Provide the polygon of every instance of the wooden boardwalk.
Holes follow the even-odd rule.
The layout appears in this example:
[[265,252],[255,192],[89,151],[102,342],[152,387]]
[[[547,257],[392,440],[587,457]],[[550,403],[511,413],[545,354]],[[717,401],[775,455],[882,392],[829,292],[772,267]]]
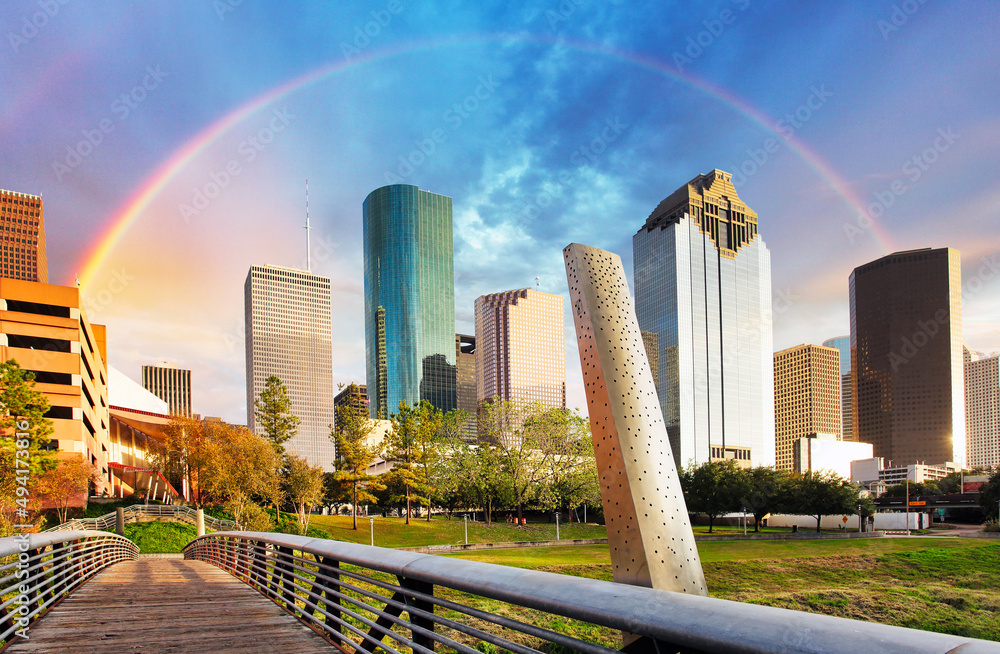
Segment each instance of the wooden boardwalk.
[[72,593],[29,629],[29,639],[16,642],[5,652],[113,653],[154,652],[158,654],[174,652],[195,653],[235,652],[277,654],[291,653],[336,652],[335,648],[292,616],[242,582],[207,562],[163,558],[118,563],[99,573]]

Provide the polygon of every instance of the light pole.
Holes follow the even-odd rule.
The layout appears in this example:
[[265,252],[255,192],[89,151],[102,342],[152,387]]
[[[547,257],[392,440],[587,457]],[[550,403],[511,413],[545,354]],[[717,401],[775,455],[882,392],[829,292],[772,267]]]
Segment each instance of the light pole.
[[369,517],[370,527],[370,542],[371,546],[374,546],[374,517]]
[[863,525],[864,518],[862,514],[862,506],[859,502],[858,507],[859,521],[859,533],[864,532],[864,523]]
[[909,507],[909,503],[908,476],[905,480],[906,488],[906,502],[905,500],[906,508],[906,534],[910,536],[909,519],[909,513],[910,515]]
[[464,515],[463,514],[464,530],[464,543],[468,546],[468,514]]
[[560,539],[560,513],[557,509],[555,518],[556,528],[556,540],[559,541]]
[[747,521],[746,508],[744,505],[743,510],[743,518],[744,536],[748,535],[747,534]]

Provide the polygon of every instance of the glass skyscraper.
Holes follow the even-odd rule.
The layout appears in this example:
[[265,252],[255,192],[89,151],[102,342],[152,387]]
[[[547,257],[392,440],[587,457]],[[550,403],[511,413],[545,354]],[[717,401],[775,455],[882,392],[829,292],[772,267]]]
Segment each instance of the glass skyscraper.
[[853,422],[854,440],[873,444],[875,457],[883,457],[900,466],[916,462],[934,465],[945,463],[966,464],[965,381],[962,333],[962,299],[960,254],[956,249],[924,249],[893,253],[854,269],[849,279],[853,389]]
[[254,400],[258,398],[269,376],[275,375],[285,384],[293,413],[301,419],[296,433],[285,445],[287,452],[306,458],[312,466],[321,466],[326,473],[333,470],[335,447],[328,437],[334,420],[333,398],[330,279],[301,270],[266,265],[251,267],[245,282],[247,425],[257,434],[264,433],[254,418]]
[[396,184],[373,190],[363,203],[363,228],[365,283],[365,340],[367,387],[372,418],[389,418],[403,400],[412,404],[426,399],[445,412],[456,407],[456,370],[452,198],[421,190],[413,185]]
[[740,200],[728,173],[716,169],[690,181],[660,203],[633,238],[635,301],[638,323],[651,361],[656,363],[656,388],[677,466],[732,458],[742,466],[775,465],[775,434],[770,262],[769,251],[757,231],[757,215]]

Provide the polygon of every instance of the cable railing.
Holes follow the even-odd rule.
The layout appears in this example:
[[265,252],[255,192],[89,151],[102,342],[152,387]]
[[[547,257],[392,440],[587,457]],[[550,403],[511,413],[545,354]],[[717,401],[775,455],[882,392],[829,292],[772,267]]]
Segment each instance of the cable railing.
[[[437,648],[471,654],[493,647],[521,654],[558,650],[595,654],[619,651],[620,641],[610,642],[606,636],[620,631],[629,651],[697,654],[863,652],[890,654],[1000,653],[1000,643],[623,584],[329,540],[260,532],[222,532],[199,537],[184,549],[185,558],[207,561],[234,575],[305,622],[325,632],[343,652],[432,652]],[[594,632],[593,626],[604,627],[605,640],[567,635]]]
[[39,533],[0,538],[0,640],[8,641],[14,636],[25,636],[32,621],[61,598],[103,568],[120,561],[137,559],[139,551],[136,545],[124,537],[101,531],[86,531],[76,530],[49,534]]
[[[143,516],[158,518],[166,517],[192,525],[196,524],[197,511],[189,507],[178,505],[142,505],[136,504],[124,508],[124,517],[126,522],[134,521]],[[94,518],[83,518],[73,519],[46,530],[42,533],[47,533],[71,530],[91,530],[102,531],[116,526],[116,512],[111,512],[100,517]],[[214,531],[236,530],[240,528],[236,522],[205,515],[204,520],[205,527]]]

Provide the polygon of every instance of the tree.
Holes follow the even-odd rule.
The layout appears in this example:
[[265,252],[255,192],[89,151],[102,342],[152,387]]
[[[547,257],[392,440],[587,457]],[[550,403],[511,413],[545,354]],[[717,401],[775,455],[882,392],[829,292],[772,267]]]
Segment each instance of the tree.
[[859,488],[833,472],[819,471],[793,476],[790,485],[790,508],[796,512],[817,517],[816,531],[821,532],[821,520],[824,515],[856,515],[859,501]]
[[305,535],[308,529],[309,515],[309,508],[319,503],[323,496],[323,472],[321,467],[309,465],[308,461],[304,458],[289,454],[287,458],[287,471],[284,487],[284,494],[295,508],[300,534]]
[[991,473],[987,482],[981,486],[979,498],[984,520],[1000,520],[1000,516],[998,516],[998,509],[1000,509],[1000,467],[998,467]]
[[281,460],[271,443],[254,434],[248,428],[220,423],[206,423],[205,427],[209,442],[204,470],[203,488],[214,497],[225,502],[230,509],[238,523],[244,524],[244,518],[253,514],[251,506],[255,500],[269,501],[277,505],[281,500],[280,477]]
[[0,364],[0,469],[0,536],[10,534],[12,522],[7,517],[15,507],[29,509],[27,494],[18,495],[18,488],[25,488],[43,472],[52,468],[56,462],[54,453],[47,449],[53,429],[52,421],[44,416],[51,407],[46,397],[34,389],[34,375],[30,372],[23,370],[15,360],[11,359]]
[[462,428],[468,417],[468,411],[455,409],[443,415],[436,439],[438,454],[430,464],[429,473],[430,484],[433,488],[432,497],[433,504],[445,508],[449,521],[456,509],[470,506],[468,494],[464,492],[465,479],[462,472],[456,467],[455,450],[465,445]]
[[[271,375],[265,381],[265,385],[261,392],[259,397],[254,400],[254,419],[260,424],[265,436],[284,463],[285,452],[284,443],[294,436],[300,423],[299,417],[291,413],[291,402],[287,395],[287,390],[283,382],[275,375]],[[279,512],[279,506],[276,502],[275,507],[275,524],[280,523]],[[276,486],[275,493],[280,492]]]
[[385,459],[393,463],[393,468],[390,474],[401,482],[404,493],[399,499],[405,500],[406,510],[406,524],[409,524],[412,512],[412,503],[426,504],[430,513],[430,502],[427,496],[432,489],[429,483],[429,470],[437,451],[435,437],[442,420],[441,412],[424,399],[413,407],[404,401],[400,403],[398,412],[392,415],[392,427],[386,439]]
[[600,495],[594,450],[589,427],[589,421],[574,411],[558,411],[548,413],[553,438],[547,439],[548,446],[552,449],[550,474],[543,487],[539,489],[539,501],[544,508],[560,510],[564,508],[568,510],[568,522],[572,523],[574,508],[584,502],[600,503]]
[[759,466],[744,471],[747,484],[747,493],[742,500],[742,504],[753,516],[755,521],[754,532],[759,532],[759,527],[764,516],[781,510],[787,497],[788,475],[786,471],[766,466]]
[[297,416],[291,413],[291,402],[287,395],[287,390],[285,386],[277,376],[271,375],[265,380],[265,385],[258,398],[254,400],[254,418],[260,424],[265,436],[280,456],[284,454],[284,443],[296,433],[300,420]]
[[500,448],[492,442],[482,441],[476,446],[457,439],[448,451],[448,463],[452,471],[451,476],[446,482],[450,491],[462,499],[461,503],[468,507],[477,507],[483,510],[486,524],[491,525],[495,509],[511,502],[510,486],[503,471],[504,457]]
[[[357,509],[359,502],[376,502],[377,498],[369,491],[374,490],[381,490],[386,487],[376,477],[366,473],[382,450],[384,444],[375,441],[377,424],[374,420],[370,419],[368,409],[362,404],[349,403],[336,408],[336,426],[332,428],[330,438],[336,443],[336,454],[334,478],[339,482],[347,485],[353,514],[353,529],[357,530]],[[348,388],[350,397],[354,397],[354,393],[359,391],[354,383]]]
[[709,533],[713,533],[714,519],[727,513],[738,511],[742,508],[744,499],[749,495],[749,487],[746,476],[735,460],[709,461],[700,465],[691,465],[681,473],[681,483],[687,507],[689,512],[703,513],[709,518]]
[[153,464],[171,481],[185,480],[196,508],[204,506],[204,500],[200,480],[206,463],[208,452],[208,438],[206,434],[205,423],[199,420],[182,416],[173,416],[164,433],[163,446],[153,455]]
[[50,502],[55,506],[60,523],[66,522],[69,508],[81,493],[86,493],[91,483],[99,479],[99,475],[93,466],[77,454],[73,454],[70,458],[61,460],[55,468],[44,473],[38,478],[35,490],[43,498]]
[[551,475],[553,457],[557,449],[553,444],[557,438],[563,411],[543,406],[538,402],[528,404],[495,398],[482,406],[479,413],[479,425],[483,438],[495,447],[495,452],[501,462],[500,472],[502,482],[506,485],[516,507],[518,522],[522,522],[524,506],[542,487]]

